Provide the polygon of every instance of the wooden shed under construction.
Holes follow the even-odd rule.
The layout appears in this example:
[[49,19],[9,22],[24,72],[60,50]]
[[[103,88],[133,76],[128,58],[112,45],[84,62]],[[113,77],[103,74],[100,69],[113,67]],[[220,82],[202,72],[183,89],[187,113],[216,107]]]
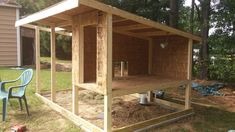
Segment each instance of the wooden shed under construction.
[[[41,25],[45,25],[51,27],[51,101],[41,95],[40,84],[43,84],[40,80],[40,49],[39,28],[35,26],[36,32],[36,85],[37,91],[36,95],[49,105],[54,109],[81,127],[91,131],[103,131],[107,132],[114,131],[134,131],[145,127],[168,122],[192,114],[192,109],[190,106],[191,86],[192,56],[192,45],[201,41],[200,37],[178,30],[150,20],[99,2],[95,0],[66,0],[57,4],[17,21],[15,26],[20,26],[31,23],[37,23]],[[166,115],[132,124],[119,128],[112,128],[112,99],[119,96],[148,92],[148,100],[153,102],[152,91],[157,89],[174,88],[182,85],[186,85],[185,98],[185,104],[184,106],[163,100],[158,99],[158,103],[179,109],[178,111]],[[72,101],[72,111],[67,110],[56,103],[56,99],[55,62],[55,27],[61,27],[72,33]],[[86,89],[100,94],[104,96],[104,119],[103,127],[101,128],[85,120],[79,115],[82,110],[78,104],[79,99],[78,96],[80,89]],[[123,79],[116,79],[114,75],[114,62],[128,62],[128,75]]]

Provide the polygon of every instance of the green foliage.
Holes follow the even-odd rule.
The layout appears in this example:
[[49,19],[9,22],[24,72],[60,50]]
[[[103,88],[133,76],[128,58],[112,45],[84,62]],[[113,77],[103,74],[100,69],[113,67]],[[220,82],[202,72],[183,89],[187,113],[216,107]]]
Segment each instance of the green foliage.
[[22,17],[23,16],[31,14],[36,12],[49,6],[61,1],[61,0],[37,0],[38,1],[32,0],[17,0],[17,4],[18,3],[23,7],[20,9],[20,13]]
[[235,36],[230,36],[226,34],[219,34],[216,32],[215,34],[210,37],[209,45],[210,49],[209,48],[210,53],[210,57],[215,57],[214,61],[213,59],[209,60],[211,61],[209,68],[210,73],[209,76],[212,79],[220,80],[225,81],[229,81],[231,82],[235,80],[235,46],[234,44],[235,40]]
[[235,1],[233,0],[221,0],[219,4],[217,4],[214,8],[214,12],[213,12],[211,21],[216,29],[214,33],[210,36],[209,41],[209,47],[210,57],[215,57],[214,61],[211,58],[210,63],[211,61],[209,68],[210,72],[209,77],[212,79],[227,81],[234,82],[235,78],[235,43],[234,45],[235,39],[235,9]]
[[50,33],[48,32],[40,32],[40,47],[41,55],[42,57],[46,56],[50,56]]
[[[110,5],[114,6],[132,13],[137,14],[144,17],[148,18],[152,20],[159,21],[157,22],[168,24],[169,22],[169,12],[170,14],[169,7],[169,0],[131,0],[99,0]],[[180,6],[184,6],[183,5],[184,0],[180,0],[179,3]]]

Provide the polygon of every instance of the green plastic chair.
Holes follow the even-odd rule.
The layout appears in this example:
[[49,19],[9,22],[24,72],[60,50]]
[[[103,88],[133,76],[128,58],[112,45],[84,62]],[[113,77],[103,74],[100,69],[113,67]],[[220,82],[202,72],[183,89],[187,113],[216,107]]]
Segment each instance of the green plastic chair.
[[[25,93],[27,85],[31,82],[33,75],[33,70],[31,69],[27,69],[15,80],[10,81],[6,81],[0,82],[0,98],[3,102],[3,107],[2,114],[3,114],[2,118],[4,122],[6,119],[7,107],[7,103],[10,98],[18,98],[19,100],[20,105],[20,109],[23,110],[22,105],[22,99],[24,100],[27,112],[28,117],[29,116],[29,112],[26,98]],[[20,81],[20,85],[16,86],[10,86],[6,91],[5,84],[9,83],[13,83],[18,81]]]

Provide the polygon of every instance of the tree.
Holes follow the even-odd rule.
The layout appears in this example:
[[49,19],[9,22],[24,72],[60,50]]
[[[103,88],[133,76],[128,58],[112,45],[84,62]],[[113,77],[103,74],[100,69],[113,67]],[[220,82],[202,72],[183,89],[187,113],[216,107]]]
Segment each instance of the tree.
[[179,0],[170,0],[170,10],[169,17],[170,15],[169,20],[169,25],[172,27],[177,28],[178,26],[179,12]]
[[213,79],[226,81],[230,81],[234,82],[235,78],[235,43],[234,45],[235,39],[235,1],[233,0],[219,0],[221,1],[214,6],[214,10],[212,13],[211,21],[215,30],[215,31],[210,37],[209,42],[209,46],[210,56],[215,58],[216,59],[212,60],[209,68],[210,70],[210,78]]
[[191,7],[190,21],[190,31],[193,35],[194,31],[194,23],[193,25],[194,21],[193,23],[194,19],[194,17],[195,7],[194,9],[195,5],[195,0],[190,1],[192,2]]
[[209,60],[208,43],[208,39],[210,24],[209,26],[210,16],[210,6],[211,0],[199,0],[201,8],[201,16],[198,17],[200,17],[201,27],[202,44],[200,52],[200,59],[201,63],[200,76],[201,79],[207,79],[208,75],[208,64]]

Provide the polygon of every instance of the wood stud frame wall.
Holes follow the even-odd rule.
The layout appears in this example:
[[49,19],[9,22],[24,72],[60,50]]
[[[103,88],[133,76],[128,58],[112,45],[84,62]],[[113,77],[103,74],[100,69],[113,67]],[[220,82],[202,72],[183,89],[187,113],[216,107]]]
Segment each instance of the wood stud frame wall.
[[[40,95],[41,92],[40,87],[40,46],[39,27],[35,27],[36,35],[36,86],[37,96],[54,109],[75,123],[92,131],[103,131],[107,132],[116,131],[132,131],[152,125],[164,123],[192,114],[192,110],[190,105],[191,91],[191,86],[190,86],[192,70],[192,51],[193,39],[200,41],[200,38],[171,28],[154,23],[150,21],[146,21],[142,18],[116,9],[111,9],[107,6],[92,0],[80,0],[80,4],[83,4],[101,10],[101,11],[96,10],[71,17],[63,15],[55,15],[54,18],[69,20],[58,23],[49,23],[51,27],[51,69],[51,101]],[[188,39],[187,68],[187,80],[178,83],[173,86],[183,85],[187,85],[185,95],[185,104],[184,106],[163,100],[156,100],[152,98],[151,89],[140,89],[141,92],[145,91],[149,93],[148,101],[155,101],[161,104],[167,105],[171,107],[179,109],[179,111],[177,112],[134,124],[124,127],[116,129],[112,129],[112,118],[111,113],[112,109],[112,97],[130,94],[130,91],[122,91],[114,92],[112,89],[112,54],[113,40],[112,36],[113,32],[138,38],[150,41],[149,42],[148,55],[148,73],[153,74],[153,48],[154,42],[150,35],[155,35],[159,36],[166,35],[172,35],[167,32],[174,32],[177,34],[182,34],[182,36]],[[66,110],[55,103],[56,98],[55,65],[55,26],[68,25],[72,23],[72,32],[73,36],[72,41],[72,103],[72,112]],[[78,99],[79,88],[90,90],[104,95],[104,128],[103,130],[79,117],[79,108],[78,104],[79,98]],[[96,84],[84,84],[84,27],[89,25],[97,26],[97,66],[96,73],[97,71]],[[161,30],[166,29],[166,32],[159,31],[143,35],[131,32],[131,30],[147,29],[152,26],[155,27],[159,26]],[[119,30],[117,27],[113,28],[113,23],[123,22],[129,20],[127,18],[140,24],[123,27]],[[113,21],[113,15],[118,15],[122,16],[123,13],[126,18]],[[145,27],[141,24],[147,25]],[[20,22],[24,24],[24,21]]]

